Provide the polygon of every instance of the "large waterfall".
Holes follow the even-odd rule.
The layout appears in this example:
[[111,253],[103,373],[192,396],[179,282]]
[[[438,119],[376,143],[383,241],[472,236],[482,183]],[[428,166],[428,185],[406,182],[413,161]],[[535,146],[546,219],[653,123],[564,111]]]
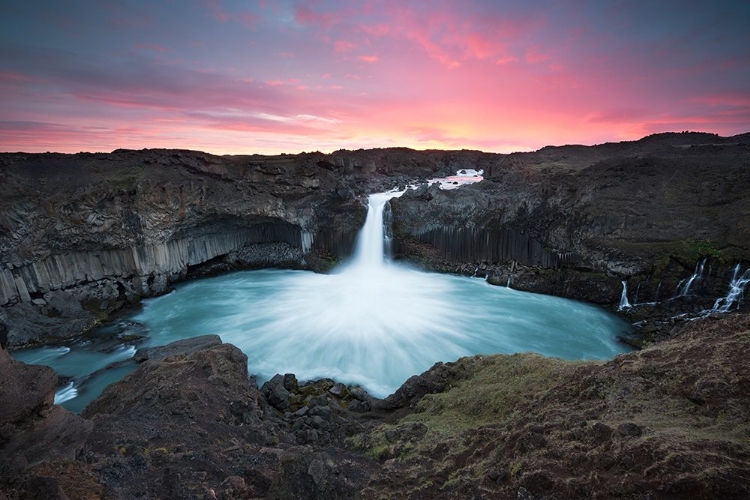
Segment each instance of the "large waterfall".
[[[153,346],[203,334],[219,334],[223,341],[239,346],[248,356],[250,372],[257,375],[260,383],[278,373],[295,373],[300,380],[330,377],[349,384],[359,384],[380,398],[394,392],[408,377],[425,371],[436,362],[453,360],[466,355],[532,351],[568,359],[606,359],[626,350],[615,338],[629,330],[629,325],[598,307],[565,299],[516,291],[510,288],[493,286],[481,279],[428,273],[390,262],[384,256],[386,203],[401,192],[370,195],[367,220],[360,233],[354,257],[327,276],[305,271],[275,270],[243,271],[179,284],[173,293],[144,301],[143,310],[131,318],[147,327],[149,337],[141,346]],[[74,397],[64,404],[77,412],[111,380],[121,376],[134,366],[92,373],[97,369],[132,355],[133,345],[102,349],[89,340],[71,343],[68,349],[44,348],[15,354],[24,361],[46,363],[71,379],[65,393]]]
[[383,266],[384,262],[385,235],[384,220],[384,214],[385,208],[389,200],[402,195],[405,191],[393,191],[371,195],[368,199],[368,211],[365,223],[360,233],[355,251],[354,259],[351,264],[357,267],[362,267],[377,268]]

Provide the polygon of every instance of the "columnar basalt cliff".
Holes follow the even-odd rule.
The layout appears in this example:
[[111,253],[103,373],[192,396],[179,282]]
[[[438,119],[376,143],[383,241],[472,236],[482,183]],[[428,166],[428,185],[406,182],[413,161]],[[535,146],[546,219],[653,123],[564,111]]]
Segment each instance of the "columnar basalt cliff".
[[650,136],[639,141],[588,147],[576,146],[548,147],[533,153],[510,154],[501,158],[481,157],[474,167],[484,170],[484,182],[445,192],[434,186],[410,192],[392,202],[396,248],[401,257],[418,261],[428,268],[485,275],[494,283],[505,285],[510,280],[516,288],[573,297],[602,304],[618,304],[624,279],[630,284],[632,293],[641,286],[641,302],[664,300],[676,294],[678,282],[690,276],[700,258],[710,258],[709,271],[694,292],[704,292],[708,301],[724,294],[735,264],[750,257],[750,135],[722,138],[706,134],[685,133]]
[[647,301],[663,300],[675,294],[679,281],[688,278],[701,258],[710,257],[706,273],[693,290],[703,307],[725,292],[732,266],[750,258],[750,135],[724,138],[708,134],[661,134],[634,142],[593,146],[546,147],[536,152],[504,155],[467,151],[362,150],[275,156],[214,156],[197,152],[168,150],[116,151],[110,154],[0,154],[0,320],[9,324],[12,346],[69,336],[84,331],[127,303],[168,290],[171,283],[189,276],[241,267],[295,267],[324,270],[350,253],[365,216],[364,194],[469,169],[484,171],[485,181],[449,191],[423,186],[392,202],[395,257],[413,261],[430,269],[488,276],[493,283],[613,305],[619,302],[623,279]]
[[[194,273],[223,271],[235,267],[302,267],[322,270],[349,253],[366,214],[361,195],[406,178],[404,163],[415,177],[428,177],[448,169],[442,152],[428,157],[406,149],[325,155],[318,153],[272,157],[218,157],[196,152],[164,150],[122,151],[109,154],[43,155],[0,154],[0,307],[0,320],[10,324],[10,341],[13,345],[74,335],[91,327],[114,310],[141,297],[165,292],[171,283]],[[389,165],[388,176],[375,163]]]

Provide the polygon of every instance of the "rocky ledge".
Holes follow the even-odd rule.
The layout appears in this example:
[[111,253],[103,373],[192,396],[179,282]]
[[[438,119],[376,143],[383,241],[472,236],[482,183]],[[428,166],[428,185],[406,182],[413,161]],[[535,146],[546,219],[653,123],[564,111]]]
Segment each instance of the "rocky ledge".
[[736,314],[686,323],[672,339],[606,362],[570,362],[530,354],[478,356],[442,364],[408,380],[395,394],[381,401],[360,389],[325,380],[301,383],[291,374],[277,376],[259,389],[247,371],[247,358],[240,350],[211,336],[142,355],[145,360],[134,373],[109,387],[79,417],[51,404],[56,379],[49,369],[18,364],[0,349],[2,376],[0,396],[0,499],[29,498],[63,499],[172,498],[223,499],[258,498],[295,499],[463,498],[488,499],[661,498],[740,499],[750,496],[750,315]]

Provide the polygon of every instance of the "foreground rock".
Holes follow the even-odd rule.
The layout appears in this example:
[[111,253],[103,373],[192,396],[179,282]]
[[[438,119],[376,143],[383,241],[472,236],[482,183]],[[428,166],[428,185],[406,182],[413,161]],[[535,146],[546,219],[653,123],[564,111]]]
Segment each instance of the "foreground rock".
[[479,356],[437,365],[420,376],[413,377],[386,401],[372,398],[361,389],[325,380],[302,384],[291,374],[277,376],[260,389],[247,374],[247,357],[232,345],[210,343],[197,350],[145,361],[134,373],[110,387],[86,408],[81,418],[50,405],[55,377],[47,370],[14,362],[0,351],[0,363],[7,381],[3,388],[0,494],[8,498],[239,498],[310,499],[445,498],[510,499],[595,498],[738,499],[750,496],[750,316],[737,314],[688,323],[673,339],[605,363],[571,362],[530,354]]
[[29,365],[13,360],[5,350],[0,348],[0,434],[0,477],[6,478],[5,484],[12,495],[18,489],[28,495],[37,495],[41,498],[55,498],[56,487],[38,479],[33,471],[55,461],[73,462],[79,454],[86,438],[92,427],[92,423],[52,403],[58,379],[51,368]]

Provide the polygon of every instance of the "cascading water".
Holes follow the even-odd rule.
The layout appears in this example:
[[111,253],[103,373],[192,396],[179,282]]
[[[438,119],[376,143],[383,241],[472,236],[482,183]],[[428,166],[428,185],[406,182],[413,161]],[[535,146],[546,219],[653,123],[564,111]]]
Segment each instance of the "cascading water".
[[[235,344],[248,355],[250,372],[257,375],[260,383],[278,373],[295,373],[301,381],[327,377],[351,384],[360,384],[375,396],[384,397],[396,390],[408,377],[425,371],[436,362],[453,360],[466,355],[531,351],[567,359],[606,359],[628,349],[615,339],[632,328],[627,323],[595,306],[556,297],[527,293],[488,284],[484,279],[426,273],[390,262],[385,258],[386,234],[383,217],[389,212],[385,203],[402,192],[374,194],[369,199],[367,220],[360,234],[354,258],[327,276],[304,271],[276,270],[241,271],[220,276],[178,284],[172,293],[143,301],[143,310],[131,319],[145,325],[149,336],[143,347],[162,345],[180,339],[206,334],[219,334],[224,342]],[[71,348],[70,352],[52,352],[50,347],[13,354],[30,363],[41,359],[74,382],[60,398],[78,394],[63,405],[77,412],[106,385],[134,368],[132,363],[91,375],[98,368],[133,355],[131,346],[94,352],[90,344]],[[92,361],[75,363],[73,356],[85,351]]]
[[390,249],[390,234],[386,235],[386,228],[384,221],[388,201],[393,198],[401,196],[405,191],[390,191],[390,192],[374,194],[368,198],[368,210],[365,223],[359,235],[352,264],[353,266],[374,268],[381,267],[384,263],[385,248]]
[[744,273],[740,273],[740,263],[734,269],[732,278],[729,285],[729,290],[726,296],[716,300],[713,307],[709,312],[718,312],[723,313],[731,311],[733,307],[738,308],[742,303],[744,299],[744,292],[750,280],[750,267]]
[[708,259],[704,258],[696,264],[696,268],[694,272],[690,277],[685,283],[684,287],[680,288],[680,286],[683,282],[682,281],[678,284],[677,295],[681,297],[689,296],[690,289],[695,281],[700,281],[703,277],[704,268],[707,260]]
[[622,310],[631,307],[631,303],[630,305],[627,294],[627,285],[626,281],[621,281],[623,288],[621,294],[620,302],[618,308],[618,310]]

